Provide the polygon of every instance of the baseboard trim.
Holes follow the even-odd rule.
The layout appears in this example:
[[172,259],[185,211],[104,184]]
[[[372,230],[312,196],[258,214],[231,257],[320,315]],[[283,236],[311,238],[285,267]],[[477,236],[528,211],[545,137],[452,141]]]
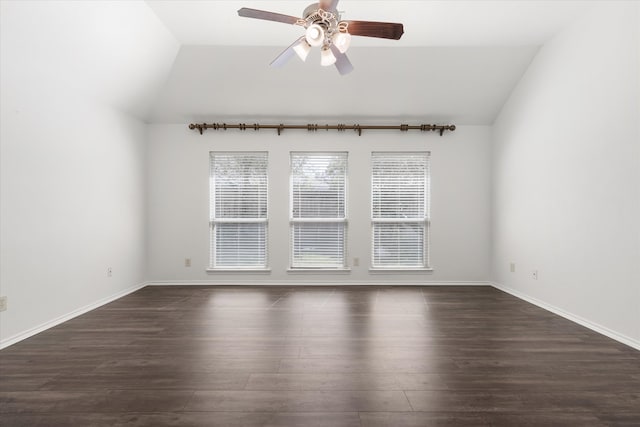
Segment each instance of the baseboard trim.
[[603,326],[562,309],[516,290],[498,283],[493,282],[489,283],[495,288],[539,307],[580,325],[600,334],[626,345],[640,351],[640,341],[634,339]]
[[431,281],[409,282],[391,282],[387,281],[383,282],[361,281],[313,281],[305,280],[301,282],[275,281],[228,281],[224,282],[216,281],[184,280],[186,281],[150,281],[146,283],[149,286],[277,286],[281,287],[296,286],[492,286],[492,283],[487,281]]
[[147,286],[147,282],[143,282],[112,295],[108,297],[104,298],[63,315],[22,332],[0,341],[0,350],[10,346],[39,333],[72,319],[129,294]]

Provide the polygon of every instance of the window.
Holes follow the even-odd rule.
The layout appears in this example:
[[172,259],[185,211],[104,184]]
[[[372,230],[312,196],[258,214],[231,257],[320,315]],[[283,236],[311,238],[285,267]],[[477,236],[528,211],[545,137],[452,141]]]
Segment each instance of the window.
[[429,199],[430,187],[429,152],[410,153],[398,152],[388,153],[375,151],[372,155],[372,268],[429,268],[428,248],[429,234]]
[[346,185],[347,153],[342,152],[330,153],[315,153],[291,152],[290,202],[290,222],[291,268],[344,268],[346,260],[345,254],[346,238]]
[[267,152],[210,152],[210,229],[211,252],[210,267],[216,269],[267,269]]

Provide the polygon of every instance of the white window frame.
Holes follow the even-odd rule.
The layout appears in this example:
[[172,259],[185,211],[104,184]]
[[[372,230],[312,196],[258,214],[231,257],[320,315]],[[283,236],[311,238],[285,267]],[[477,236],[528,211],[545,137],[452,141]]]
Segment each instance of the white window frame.
[[[430,196],[431,190],[430,151],[417,151],[407,152],[397,151],[389,152],[377,151],[371,153],[371,234],[371,266],[370,271],[431,271],[433,270],[430,264],[430,227],[431,223],[430,214]],[[375,195],[375,171],[374,167],[377,156],[382,157],[408,157],[413,156],[424,157],[425,161],[424,192],[424,204],[423,208],[424,216],[418,217],[394,218],[383,217],[383,215],[377,216],[374,211]],[[384,224],[412,224],[422,227],[422,257],[420,265],[410,264],[382,264],[377,262],[376,252],[378,249],[376,246],[376,225],[381,225]]]
[[[210,252],[210,258],[208,272],[231,271],[270,271],[268,266],[269,258],[268,243],[269,187],[269,153],[265,151],[210,151],[210,158]],[[260,190],[264,192],[264,203],[265,205],[264,216],[260,217],[235,217],[218,216],[217,212],[216,183],[216,176],[214,170],[216,156],[236,156],[239,158],[259,155],[264,157],[266,165],[264,178],[265,178],[264,188]],[[216,262],[218,255],[217,227],[225,224],[264,224],[264,262],[261,264],[220,264]]]
[[[332,271],[336,272],[343,271],[347,272],[351,270],[347,266],[348,208],[348,151],[323,152],[293,151],[289,155],[290,160],[289,199],[289,226],[290,230],[289,245],[289,272],[312,271]],[[294,179],[293,162],[294,156],[305,156],[343,156],[345,164],[343,196],[344,216],[331,218],[323,217],[319,218],[301,217],[295,217],[294,210]],[[341,224],[343,227],[342,249],[342,262],[334,265],[324,265],[313,263],[300,263],[296,261],[295,252],[296,243],[294,230],[297,225],[302,225],[305,224]]]

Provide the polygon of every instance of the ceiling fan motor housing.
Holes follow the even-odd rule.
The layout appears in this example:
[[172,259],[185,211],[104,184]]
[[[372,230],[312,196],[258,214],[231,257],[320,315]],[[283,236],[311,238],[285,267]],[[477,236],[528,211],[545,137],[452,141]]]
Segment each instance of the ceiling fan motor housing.
[[320,9],[320,7],[319,3],[313,3],[304,9],[303,15],[302,15],[305,20]]
[[305,8],[303,15],[303,19],[299,20],[297,24],[306,27],[305,39],[310,46],[323,46],[327,49],[333,42],[334,36],[342,31],[346,32],[346,27],[343,29],[338,21],[340,20],[337,10],[322,10],[320,3],[314,3]]

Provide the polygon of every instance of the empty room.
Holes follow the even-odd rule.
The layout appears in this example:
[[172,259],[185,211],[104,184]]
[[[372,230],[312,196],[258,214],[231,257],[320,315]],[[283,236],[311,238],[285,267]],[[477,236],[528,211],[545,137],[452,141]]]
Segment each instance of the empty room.
[[0,426],[361,426],[640,426],[640,1],[547,1],[201,0],[107,0],[63,1],[0,0]]

